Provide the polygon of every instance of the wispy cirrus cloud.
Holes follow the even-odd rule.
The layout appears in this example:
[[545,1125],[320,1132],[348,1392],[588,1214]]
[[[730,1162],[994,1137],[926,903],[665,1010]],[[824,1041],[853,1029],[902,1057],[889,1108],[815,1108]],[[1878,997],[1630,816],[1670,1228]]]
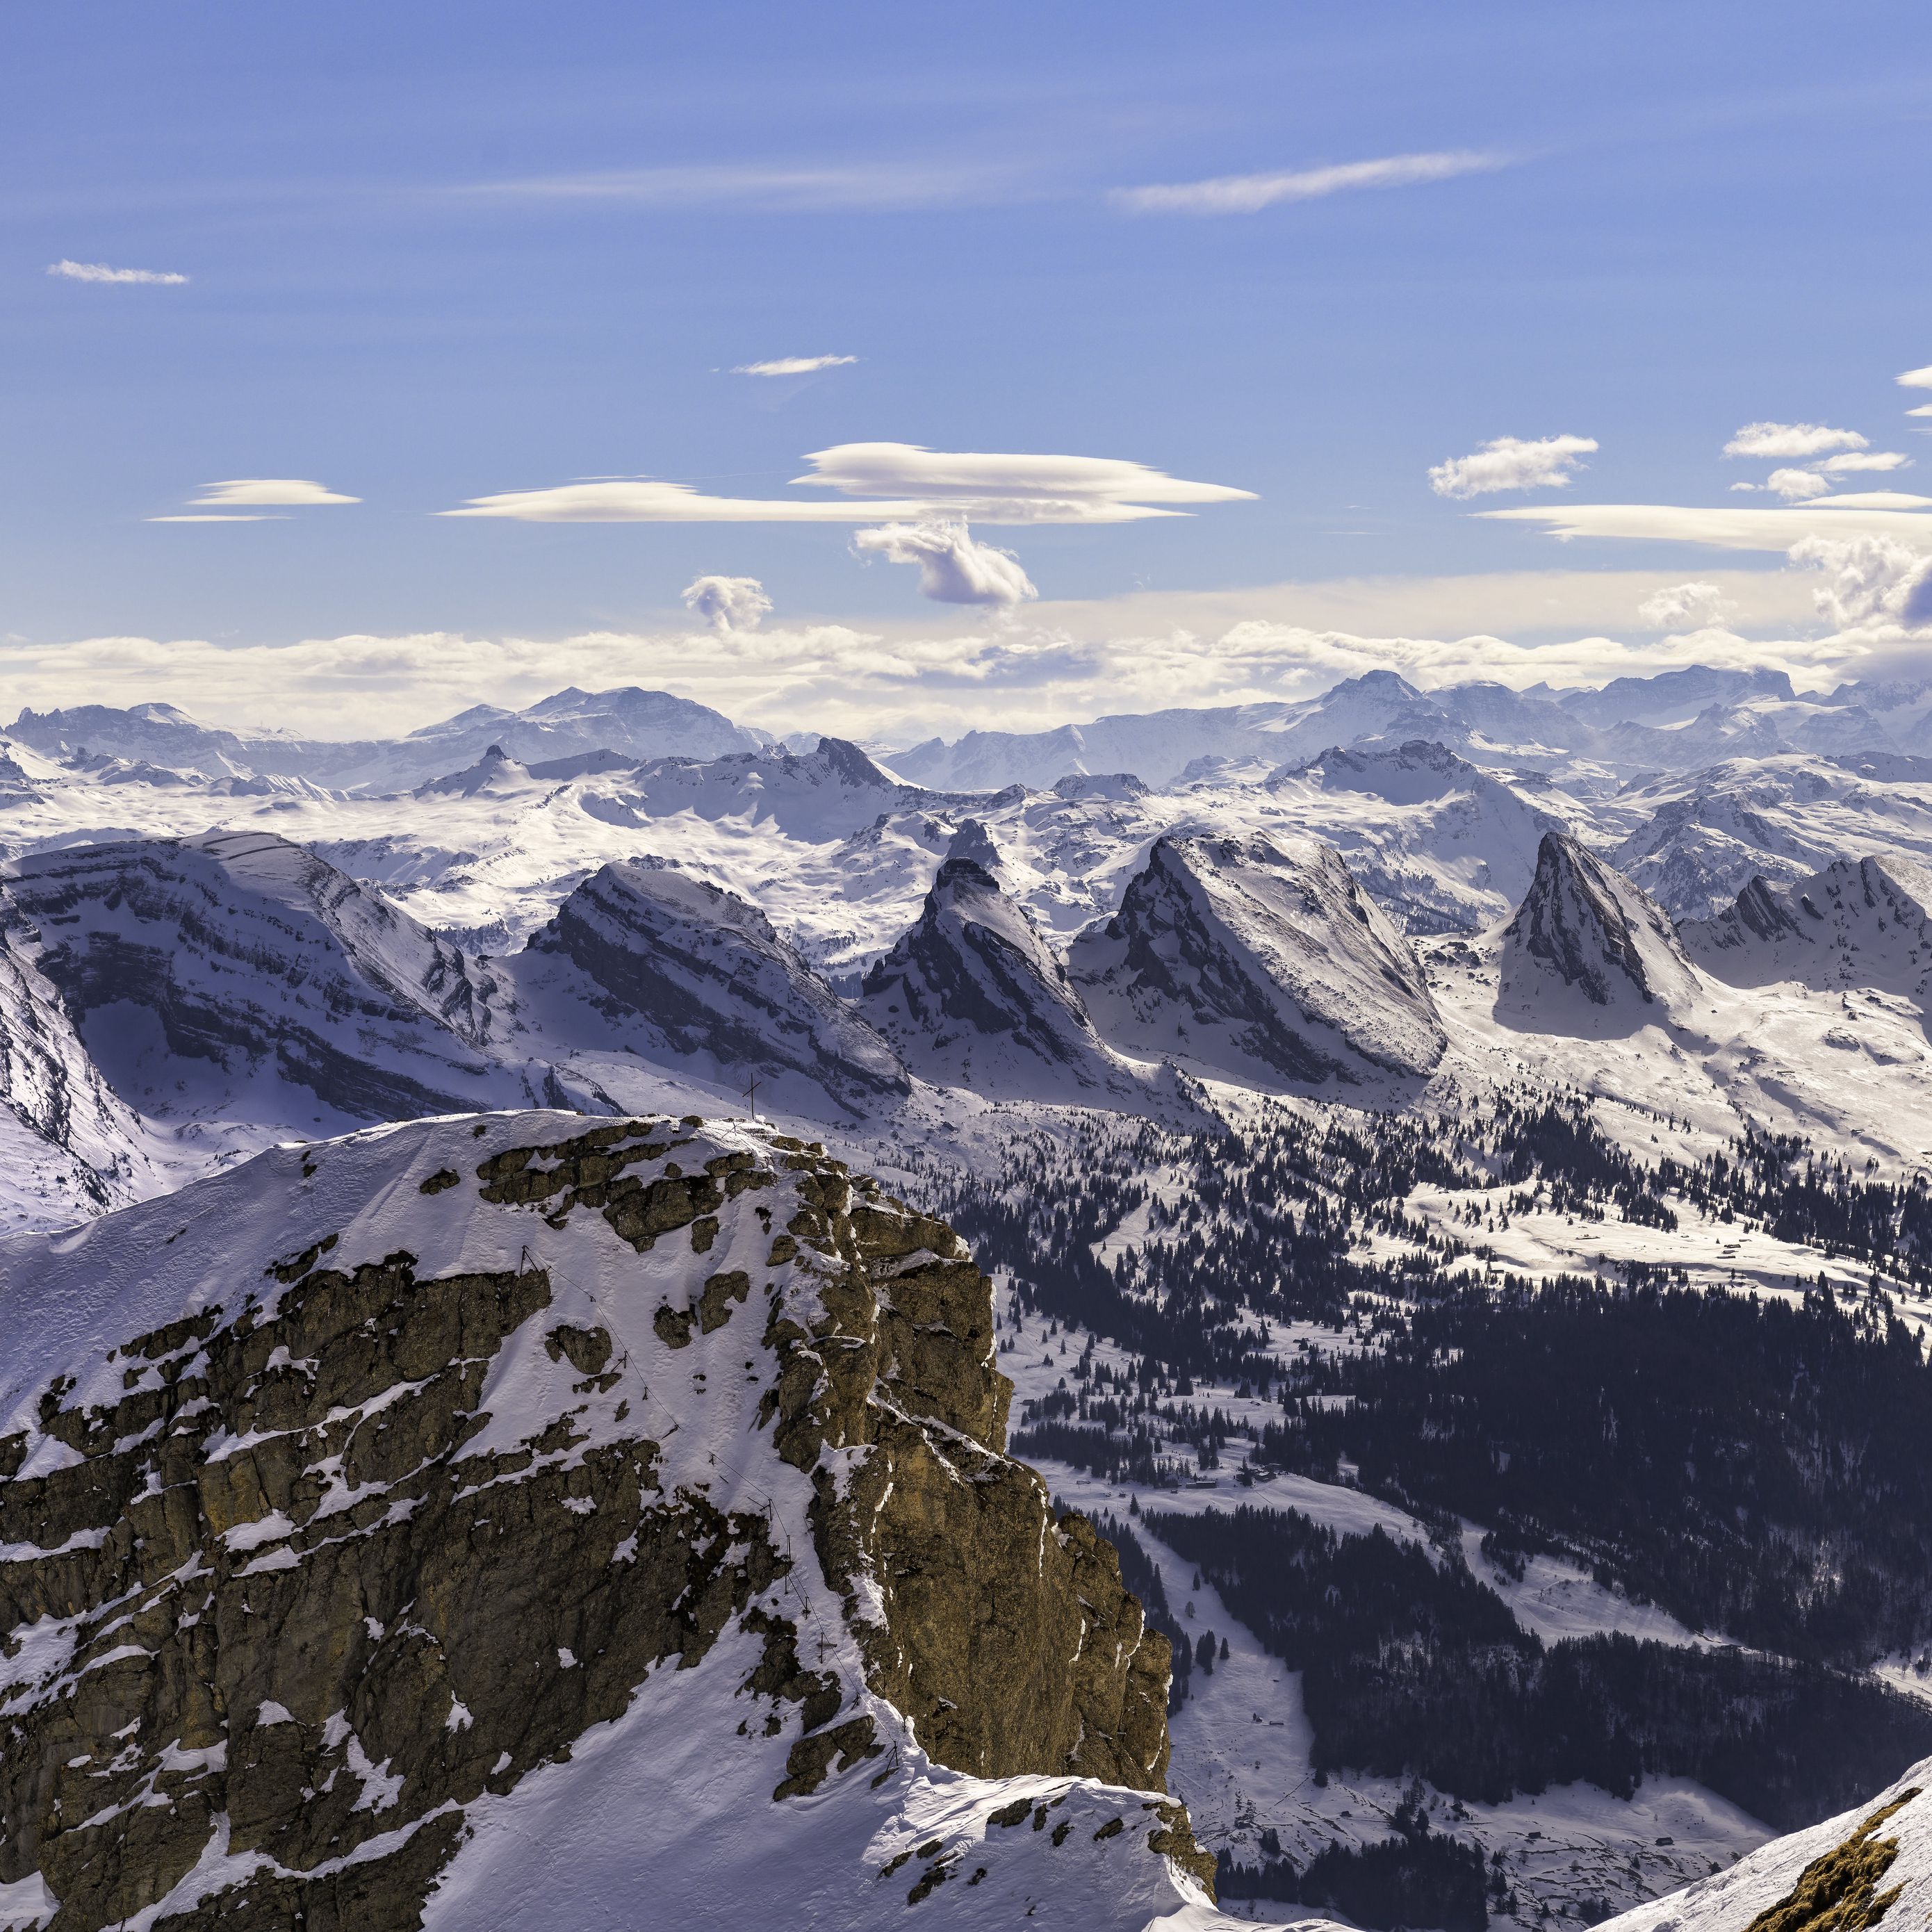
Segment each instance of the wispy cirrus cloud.
[[202,486],[202,494],[191,500],[194,506],[304,506],[353,504],[361,499],[334,491],[319,482],[305,479],[250,478],[230,479]]
[[833,368],[854,365],[861,359],[855,355],[826,355],[771,358],[734,366],[730,374],[760,377],[782,377],[806,375]]
[[1472,454],[1432,466],[1427,473],[1432,489],[1437,495],[1461,500],[1506,490],[1568,487],[1582,455],[1596,452],[1600,446],[1595,440],[1566,434],[1534,440],[1504,436],[1491,440]]
[[132,268],[119,268],[103,262],[83,262],[64,258],[47,266],[45,272],[50,277],[87,284],[125,285],[184,286],[190,279],[185,274]]
[[1849,496],[1778,507],[1580,504],[1514,508],[1478,513],[1486,519],[1541,524],[1558,538],[1598,537],[1644,542],[1684,542],[1745,551],[1785,552],[1809,536],[1834,540],[1867,536],[1932,550],[1932,518],[1919,508],[1928,500],[1888,493],[1872,493],[1884,500]]
[[1151,184],[1116,189],[1110,197],[1118,207],[1133,214],[1175,214],[1206,216],[1252,214],[1276,205],[1321,199],[1340,193],[1425,184],[1510,166],[1511,158],[1499,153],[1460,150],[1400,154],[1306,170],[1226,176],[1187,182]]
[[939,518],[1010,525],[1116,524],[1187,514],[1175,508],[1252,500],[1251,491],[1176,478],[1137,461],[1072,455],[935,452],[916,445],[880,442],[842,444],[808,455],[811,470],[793,483],[836,491],[837,500],[716,496],[684,484],[648,478],[601,479],[480,496],[440,514],[545,522],[893,523],[920,525]]
[[1024,191],[1024,176],[1017,166],[980,162],[955,164],[883,161],[860,165],[818,166],[698,164],[514,177],[464,184],[446,192],[457,200],[529,205],[588,204],[670,211],[736,206],[765,212],[888,212],[1006,200]]

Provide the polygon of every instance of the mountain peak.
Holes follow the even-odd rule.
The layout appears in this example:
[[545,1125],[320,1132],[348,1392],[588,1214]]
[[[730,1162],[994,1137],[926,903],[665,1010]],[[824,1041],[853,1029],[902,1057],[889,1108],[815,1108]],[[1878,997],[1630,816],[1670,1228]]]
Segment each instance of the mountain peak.
[[1300,1084],[1426,1075],[1440,1060],[1447,1040],[1421,970],[1406,940],[1360,889],[1338,853],[1323,844],[1288,852],[1268,838],[1168,836],[1157,839],[1114,917],[1083,932],[1072,947],[1070,965],[1103,1035],[1125,1051],[1201,1065],[1224,1078]]
[[1737,986],[1756,986],[1787,980],[1828,992],[1861,988],[1924,999],[1932,989],[1932,922],[1924,900],[1877,858],[1838,860],[1815,874],[1782,886],[1757,875],[1741,890],[1732,905],[1709,920],[1686,922],[1680,929],[1688,953],[1713,976]]
[[948,856],[938,868],[919,920],[865,976],[862,1009],[916,1072],[997,1098],[1090,1099],[1097,1090],[1132,1091],[1132,1080],[1100,1040],[1069,976],[1029,917],[978,858],[963,853]]
[[848,740],[830,736],[820,736],[814,755],[836,778],[856,788],[894,789],[892,783],[860,746]]
[[1696,997],[1696,973],[1668,916],[1645,892],[1566,834],[1552,831],[1544,834],[1530,889],[1504,932],[1497,1010],[1537,1030],[1541,1022],[1575,1017],[1576,1000],[1606,1018],[1615,1013],[1636,1024],[1666,1018],[1671,1010]]

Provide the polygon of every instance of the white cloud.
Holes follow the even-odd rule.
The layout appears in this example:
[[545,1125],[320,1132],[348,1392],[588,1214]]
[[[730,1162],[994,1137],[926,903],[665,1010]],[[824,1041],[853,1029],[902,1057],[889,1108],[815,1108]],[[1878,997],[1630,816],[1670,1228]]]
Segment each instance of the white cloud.
[[950,604],[1009,607],[1037,596],[1036,590],[1012,553],[974,540],[964,520],[935,519],[915,524],[898,523],[857,532],[853,548],[861,556],[878,556],[892,562],[917,566],[920,590],[929,599]]
[[202,486],[202,494],[190,500],[196,506],[308,506],[356,503],[361,499],[332,491],[320,483],[303,479],[250,478],[226,480]]
[[711,574],[698,577],[682,593],[686,606],[721,633],[754,630],[773,608],[772,601],[757,578]]
[[1932,416],[1932,404],[1916,406],[1905,412],[1908,416],[1915,418]]
[[995,524],[1115,524],[1185,513],[1158,506],[1251,500],[1252,492],[1177,478],[1134,461],[1075,456],[936,452],[901,442],[842,444],[808,456],[813,470],[794,483],[830,488],[849,500],[766,500],[709,496],[686,484],[647,478],[591,481],[479,497],[442,515],[554,521],[875,523],[881,518],[916,524],[943,518]]
[[[1932,364],[1902,373],[1895,378],[1897,385],[1910,388],[1932,388]],[[1920,412],[1916,410],[1912,413]]]
[[[508,518],[534,522],[759,523],[850,523],[874,520],[881,512],[880,506],[800,500],[722,497],[706,494],[686,484],[647,478],[580,482],[552,488],[506,492],[471,499],[464,507],[436,513],[451,518]],[[916,517],[926,506],[910,502],[891,506],[890,514]]]
[[178,286],[187,284],[190,278],[184,274],[135,268],[116,268],[105,263],[88,263],[64,259],[49,266],[45,272],[50,276],[85,283],[101,284]]
[[1910,465],[1912,459],[1900,453],[1892,452],[1844,452],[1829,458],[1819,466],[1827,475],[1873,472],[1890,472]]
[[1816,471],[1792,467],[1782,467],[1772,470],[1762,488],[1790,502],[1802,501],[1825,495],[1831,488],[1823,475]]
[[698,164],[532,176],[466,184],[450,191],[462,199],[530,204],[581,202],[654,208],[696,208],[735,205],[771,212],[878,212],[1006,201],[1025,191],[1020,169],[1008,164],[930,164],[890,160],[869,166],[793,166],[737,164]]
[[762,377],[794,376],[815,373],[828,368],[856,364],[861,358],[852,355],[824,355],[814,356],[777,358],[735,366],[730,373]]
[[1786,424],[1765,421],[1746,424],[1723,447],[1725,457],[1777,459],[1804,458],[1833,450],[1862,450],[1868,447],[1868,439],[1856,432],[1808,423]]
[[1809,506],[1819,510],[1870,509],[1911,510],[1932,508],[1932,496],[1896,490],[1881,490],[1839,492],[1816,500]]
[[1714,626],[1734,614],[1734,607],[1720,586],[1706,581],[1694,581],[1661,589],[1637,606],[1638,620],[1648,628],[1682,634]]
[[1432,489],[1439,496],[1460,499],[1506,490],[1567,487],[1582,454],[1596,452],[1600,445],[1593,439],[1562,435],[1532,441],[1506,436],[1491,440],[1472,454],[1432,466],[1428,472]]
[[1842,538],[1813,536],[1792,546],[1789,556],[1794,564],[1814,566],[1824,572],[1826,580],[1814,593],[1819,613],[1839,632],[1932,628],[1932,553],[1886,538],[1864,536]]
[[144,520],[159,524],[230,524],[290,520],[285,516],[275,514],[245,513],[216,513],[210,514],[177,514],[151,517]]
[[1932,517],[1909,509],[1836,505],[1829,500],[1779,508],[1580,504],[1516,508],[1478,513],[1489,520],[1543,523],[1557,538],[1597,537],[1641,542],[1685,542],[1733,550],[1784,553],[1808,535],[1840,538],[1857,535],[1892,538],[1905,544],[1932,545]]
[[[900,442],[844,443],[807,456],[812,471],[793,480],[796,484],[827,487],[851,496],[872,498],[909,495],[974,512],[982,520],[1040,521],[1117,520],[1122,509],[1135,516],[1162,514],[1140,506],[1253,500],[1253,493],[1234,488],[1176,478],[1142,464],[1127,460],[1057,454],[937,452]],[[995,519],[980,506],[1000,504],[1030,513]]]
[[1340,192],[1426,183],[1508,166],[1509,158],[1493,153],[1455,151],[1402,154],[1304,170],[1224,176],[1184,183],[1148,185],[1114,190],[1114,203],[1131,212],[1216,215],[1254,213],[1274,205],[1322,198]]

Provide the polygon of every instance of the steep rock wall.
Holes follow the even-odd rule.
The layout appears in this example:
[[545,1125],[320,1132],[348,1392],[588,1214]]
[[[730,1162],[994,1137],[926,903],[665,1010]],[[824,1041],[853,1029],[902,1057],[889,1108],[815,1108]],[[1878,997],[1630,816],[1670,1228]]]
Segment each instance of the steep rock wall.
[[[988,1288],[953,1235],[796,1140],[698,1124],[511,1115],[421,1124],[292,1149],[61,1238],[20,1237],[0,1248],[0,1318],[16,1337],[0,1399],[0,1924],[415,1928],[491,1818],[609,1728],[647,1722],[664,1676],[730,1663],[731,1688],[704,1709],[718,1748],[784,1806],[850,1785],[841,1804],[885,1804],[934,1764],[983,1779],[1056,1778],[1060,1802],[1084,1779],[1157,1795],[1166,1761],[1166,1641],[1145,1628],[1107,1546],[1003,1452],[1009,1386],[994,1368]],[[1117,1854],[1160,1872],[1200,1865],[1180,1811],[1148,1795],[1145,1828]]]

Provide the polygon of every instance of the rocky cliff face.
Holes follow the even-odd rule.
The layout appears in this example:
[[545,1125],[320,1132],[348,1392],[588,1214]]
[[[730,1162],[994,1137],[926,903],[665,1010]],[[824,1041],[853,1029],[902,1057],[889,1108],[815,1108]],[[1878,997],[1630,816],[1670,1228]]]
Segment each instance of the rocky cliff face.
[[1184,1813],[1162,1797],[1167,1647],[1120,1585],[1112,1550],[1003,1450],[1009,1384],[995,1369],[988,1287],[951,1234],[796,1139],[685,1122],[526,1114],[427,1121],[267,1154],[244,1167],[68,1234],[0,1244],[0,1926],[388,1928],[717,1923],[784,1906],[802,1924],[896,1924],[911,1902],[944,1923],[1079,1922],[1124,1930],[1204,1896]]
[[1438,1063],[1447,1041],[1423,974],[1406,940],[1361,891],[1334,848],[1316,844],[1288,852],[1268,840],[1168,836],[1156,841],[1114,916],[1084,932],[1070,952],[1070,968],[1104,1036],[1126,1052],[1169,1058],[1243,1081],[1355,1083],[1382,1075],[1424,1076]]

